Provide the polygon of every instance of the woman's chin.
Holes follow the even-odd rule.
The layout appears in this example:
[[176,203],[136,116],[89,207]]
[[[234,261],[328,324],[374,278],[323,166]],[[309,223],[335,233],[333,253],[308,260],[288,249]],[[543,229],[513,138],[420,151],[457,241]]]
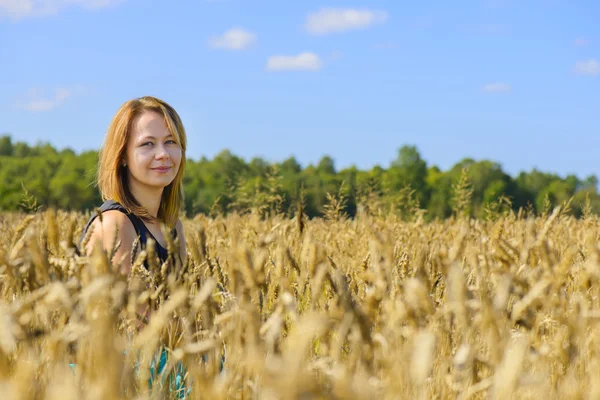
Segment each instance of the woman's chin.
[[159,189],[163,189],[167,186],[171,184],[173,181],[172,177],[171,179],[170,179],[166,177],[163,179],[152,179],[145,182],[146,186],[153,187]]

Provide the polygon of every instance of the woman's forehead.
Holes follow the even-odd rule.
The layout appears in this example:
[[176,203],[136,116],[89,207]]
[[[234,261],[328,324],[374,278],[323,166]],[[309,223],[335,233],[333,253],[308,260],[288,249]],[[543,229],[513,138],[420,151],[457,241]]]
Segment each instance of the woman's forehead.
[[134,121],[132,125],[132,136],[135,138],[151,137],[158,138],[163,138],[172,135],[165,122],[163,115],[157,112],[151,111],[143,111]]

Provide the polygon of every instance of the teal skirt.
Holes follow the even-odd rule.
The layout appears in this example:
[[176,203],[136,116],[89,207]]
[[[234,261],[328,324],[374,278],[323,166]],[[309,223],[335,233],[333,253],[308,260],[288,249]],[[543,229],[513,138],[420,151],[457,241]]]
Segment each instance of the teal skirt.
[[[162,385],[166,384],[168,379],[169,392],[175,393],[177,399],[185,399],[187,395],[189,395],[191,388],[186,391],[185,380],[186,370],[182,362],[178,362],[175,366],[174,371],[167,375],[162,377],[161,383]],[[167,367],[168,355],[167,349],[163,347],[160,352],[160,355],[152,360],[150,367],[150,376],[148,383],[150,390],[157,382],[157,377],[163,375],[164,369]],[[68,365],[73,369],[75,369],[77,364],[71,363]],[[136,373],[139,373],[139,363],[136,363]]]
[[[187,370],[182,362],[177,362],[173,371],[167,375],[162,375],[167,365],[168,359],[168,352],[166,348],[162,347],[158,356],[154,357],[150,365],[150,376],[148,383],[150,390],[157,382],[157,377],[163,376],[160,382],[162,385],[169,384],[169,393],[174,393],[178,399],[184,399],[191,393],[191,386],[187,391],[185,381]],[[220,361],[220,371],[223,371],[225,359],[224,353]],[[140,364],[136,363],[135,372],[139,374],[139,368]],[[76,364],[70,363],[70,368],[75,369]],[[205,354],[202,358],[205,363],[208,360]]]
[[[187,372],[186,368],[182,362],[177,362],[173,371],[166,376],[162,376],[162,385],[165,385],[168,378],[169,392],[174,393],[178,399],[184,399],[191,393],[191,387],[186,390],[185,379]],[[150,369],[149,388],[151,389],[156,380],[157,376],[163,375],[163,372],[166,367],[168,359],[168,351],[163,347],[160,352],[160,356],[153,359]],[[225,357],[223,353],[219,363],[219,369],[221,373],[224,369]],[[207,362],[208,360],[206,353],[202,358],[203,362]],[[139,364],[136,364],[136,371],[139,371]]]
[[[186,371],[183,363],[179,362],[175,365],[174,371],[167,375],[162,377],[162,384],[165,385],[168,378],[169,391],[175,394],[177,399],[184,399],[190,393],[191,388],[186,391],[185,384],[185,379]],[[168,356],[167,350],[163,347],[159,356],[158,359],[153,359],[150,368],[150,377],[148,381],[149,387],[151,389],[155,383],[157,377],[162,375],[167,364]],[[136,364],[136,370],[139,370],[139,364]]]

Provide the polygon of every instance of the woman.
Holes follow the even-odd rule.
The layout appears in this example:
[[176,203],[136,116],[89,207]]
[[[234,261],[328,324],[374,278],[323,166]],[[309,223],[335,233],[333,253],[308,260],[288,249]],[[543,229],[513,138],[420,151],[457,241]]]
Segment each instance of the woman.
[[159,259],[163,263],[167,258],[167,243],[161,229],[161,224],[165,224],[173,234],[179,237],[179,255],[183,264],[187,261],[185,239],[182,224],[178,217],[183,201],[182,181],[185,164],[186,136],[185,129],[177,112],[165,102],[153,97],[147,96],[125,102],[119,109],[110,124],[100,158],[98,168],[97,181],[104,203],[101,207],[102,219],[92,216],[84,228],[81,244],[89,229],[93,229],[81,252],[89,255],[98,242],[107,251],[112,246],[115,232],[120,245],[112,261],[119,265],[122,274],[129,274],[134,243],[138,236],[141,249],[145,247],[147,238],[155,240]]
[[[111,261],[120,266],[120,272],[126,275],[130,273],[133,256],[136,252],[135,243],[144,249],[149,238],[155,240],[158,259],[162,264],[168,259],[167,242],[160,227],[163,223],[173,235],[179,238],[180,247],[177,252],[183,266],[187,262],[185,238],[182,224],[178,217],[183,201],[182,179],[185,165],[186,135],[184,127],[177,112],[165,102],[154,97],[146,96],[126,102],[120,107],[109,126],[104,146],[100,153],[97,177],[97,182],[104,202],[100,208],[102,218],[93,215],[85,226],[80,242],[80,253],[91,254],[96,245],[110,252],[116,232],[120,245]],[[151,369],[150,387],[157,374],[161,374],[166,365],[167,352],[163,347],[157,364],[153,361]],[[183,381],[184,369],[178,364],[176,368],[176,382],[171,384],[181,397],[185,395]],[[140,310],[142,316],[147,317],[147,310]],[[87,236],[91,227],[93,231]]]

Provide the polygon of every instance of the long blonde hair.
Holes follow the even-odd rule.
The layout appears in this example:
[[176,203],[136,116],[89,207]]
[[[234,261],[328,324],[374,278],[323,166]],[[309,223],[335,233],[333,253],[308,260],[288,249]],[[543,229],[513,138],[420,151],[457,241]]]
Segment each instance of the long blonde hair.
[[170,227],[174,227],[178,220],[179,212],[183,206],[183,186],[182,181],[185,167],[186,133],[181,120],[175,109],[165,102],[152,96],[146,96],[127,101],[121,106],[113,118],[109,126],[103,147],[100,152],[97,176],[97,183],[103,200],[116,200],[130,212],[147,221],[154,221],[155,219],[149,212],[136,201],[129,189],[126,170],[121,162],[124,157],[130,135],[133,120],[144,111],[154,111],[163,115],[168,130],[175,138],[182,150],[182,156],[179,169],[172,183],[165,187],[163,191],[157,217]]

